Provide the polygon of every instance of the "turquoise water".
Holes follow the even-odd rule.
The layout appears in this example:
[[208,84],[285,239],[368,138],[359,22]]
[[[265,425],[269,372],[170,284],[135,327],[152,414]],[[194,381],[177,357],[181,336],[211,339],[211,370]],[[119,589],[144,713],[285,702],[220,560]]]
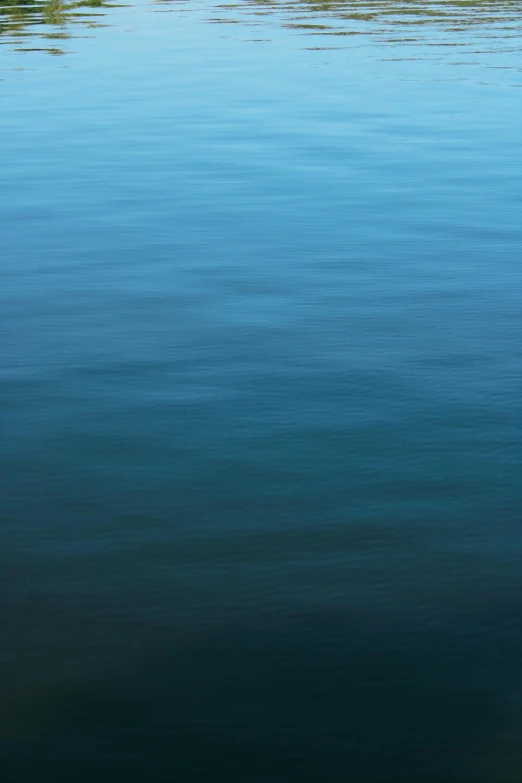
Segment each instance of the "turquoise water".
[[1,249],[3,309],[0,597],[2,618],[2,779],[8,781],[226,781],[230,783],[518,783],[522,778],[522,600],[520,342],[522,4],[513,2],[463,3],[374,2],[213,4],[196,1],[120,5],[0,4]]

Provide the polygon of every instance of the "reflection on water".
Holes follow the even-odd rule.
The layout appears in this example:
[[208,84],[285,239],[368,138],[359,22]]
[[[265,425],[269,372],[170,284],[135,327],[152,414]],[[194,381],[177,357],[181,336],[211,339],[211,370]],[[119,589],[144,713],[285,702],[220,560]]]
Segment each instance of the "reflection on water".
[[[496,51],[509,48],[520,35],[522,4],[516,0],[448,0],[442,3],[431,0],[379,0],[363,2],[359,0],[335,0],[331,2],[315,2],[311,0],[299,0],[295,2],[279,2],[275,0],[247,0],[239,3],[208,3],[209,22],[224,24],[241,22],[260,28],[266,27],[262,17],[275,17],[285,27],[322,40],[317,44],[312,44],[307,48],[319,50],[338,48],[348,36],[367,35],[389,44],[412,45],[423,40],[437,46],[477,45],[477,38],[469,35],[480,27],[482,39],[494,41]],[[93,27],[105,10],[116,6],[105,0],[0,0],[0,42],[14,45],[18,51],[34,51],[35,47],[30,45],[31,39],[40,39],[44,42],[69,38],[77,25]],[[190,10],[193,3],[177,0],[151,0],[156,5],[169,5],[179,10]],[[65,54],[62,48],[45,43],[39,48],[52,54]],[[89,14],[84,9],[94,9]]]
[[[104,14],[104,10],[115,6],[105,0],[76,0],[72,2],[61,0],[0,0],[0,44],[8,44],[18,52],[31,51],[43,51],[53,55],[61,55],[66,53],[60,42],[74,36],[73,30],[77,26],[92,28],[97,26],[96,20]],[[41,43],[35,44],[35,40]],[[93,9],[90,13],[88,9]]]
[[[425,25],[449,33],[464,33],[484,25],[491,26],[490,35],[500,34],[506,40],[519,34],[520,17],[522,6],[519,1],[503,0],[448,0],[444,2],[433,0],[378,0],[367,2],[356,0],[334,0],[330,2],[315,2],[311,0],[299,0],[295,2],[279,2],[275,0],[247,0],[246,5],[251,7],[252,15],[278,13],[288,28],[300,30],[311,35],[346,36],[368,33],[382,36],[385,40],[397,32],[403,42],[411,43],[422,39]],[[231,3],[217,5],[220,10],[244,12],[245,3]]]

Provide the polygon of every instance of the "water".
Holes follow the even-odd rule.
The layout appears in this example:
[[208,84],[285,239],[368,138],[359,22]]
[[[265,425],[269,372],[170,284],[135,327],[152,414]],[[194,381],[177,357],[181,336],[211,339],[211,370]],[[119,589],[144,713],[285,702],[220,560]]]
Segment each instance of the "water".
[[520,331],[522,6],[519,2],[452,3],[378,2],[212,4],[206,1],[122,5],[2,2],[0,21],[1,236],[3,281],[1,609],[2,613],[2,779],[6,781],[166,781],[412,783],[518,783],[522,778],[522,651]]

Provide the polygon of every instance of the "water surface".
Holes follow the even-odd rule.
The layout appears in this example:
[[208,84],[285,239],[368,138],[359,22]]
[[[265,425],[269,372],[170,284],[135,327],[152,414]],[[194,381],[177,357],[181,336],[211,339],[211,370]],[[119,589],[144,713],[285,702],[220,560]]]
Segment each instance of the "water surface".
[[1,607],[3,622],[2,762],[5,780],[93,781],[348,781],[356,783],[512,783],[522,778],[522,652],[520,330],[522,5],[516,2],[154,3],[62,3],[0,3],[1,230],[3,282]]

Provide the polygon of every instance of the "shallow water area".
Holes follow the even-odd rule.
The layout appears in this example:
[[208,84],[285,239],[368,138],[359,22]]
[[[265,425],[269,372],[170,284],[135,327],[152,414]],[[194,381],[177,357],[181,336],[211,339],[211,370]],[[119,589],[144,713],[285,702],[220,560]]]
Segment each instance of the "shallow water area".
[[3,781],[65,781],[349,781],[363,783],[513,783],[522,777],[522,625],[520,340],[522,3],[515,2],[244,2],[52,3],[0,3],[1,212],[3,316],[0,601],[4,629],[0,731]]

